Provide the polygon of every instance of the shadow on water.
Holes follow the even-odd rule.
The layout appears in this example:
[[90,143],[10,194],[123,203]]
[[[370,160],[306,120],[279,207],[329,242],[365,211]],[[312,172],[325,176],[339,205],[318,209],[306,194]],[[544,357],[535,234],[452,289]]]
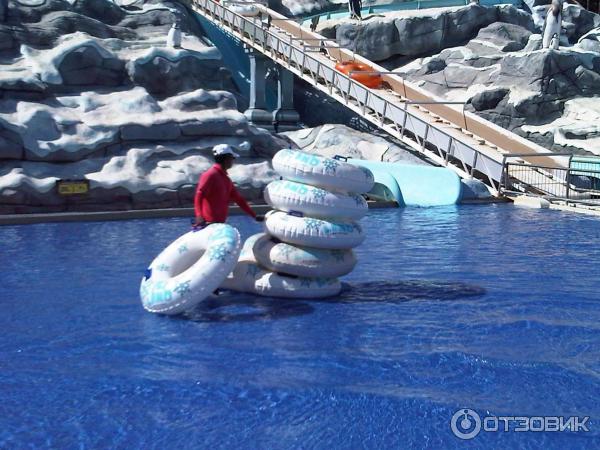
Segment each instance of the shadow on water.
[[204,301],[192,311],[178,317],[184,320],[190,320],[196,322],[246,322],[281,319],[313,313],[315,308],[307,302],[334,303],[399,303],[422,300],[449,301],[472,297],[479,297],[485,294],[486,290],[479,286],[455,282],[444,282],[413,280],[406,280],[401,282],[385,281],[376,281],[350,284],[344,283],[341,294],[335,297],[319,299],[299,299],[267,298],[235,293],[229,291],[217,297],[212,297]]
[[404,280],[402,281],[373,281],[361,283],[343,284],[342,292],[338,297],[319,299],[320,302],[344,303],[357,303],[374,302],[397,303],[411,301],[424,300],[450,301],[470,297],[479,297],[486,294],[486,290],[480,286],[457,282],[430,281],[420,280]]
[[197,322],[247,322],[280,319],[313,313],[314,308],[301,300],[296,300],[258,297],[230,292],[217,297],[213,297],[204,301],[192,311],[180,316],[180,318]]

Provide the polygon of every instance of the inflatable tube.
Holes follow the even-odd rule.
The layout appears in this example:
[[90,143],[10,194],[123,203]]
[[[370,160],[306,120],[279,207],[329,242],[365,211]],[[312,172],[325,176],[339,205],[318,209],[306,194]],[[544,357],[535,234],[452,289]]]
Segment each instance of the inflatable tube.
[[377,73],[354,73],[357,72],[374,72],[374,69],[368,65],[351,61],[336,63],[335,69],[347,75],[352,79],[360,83],[369,88],[376,89],[380,88],[383,82],[382,76]]
[[341,282],[334,278],[321,278],[289,277],[261,269],[257,263],[245,261],[239,263],[234,270],[221,285],[222,288],[240,292],[255,294],[263,296],[289,298],[323,298],[338,295],[341,290]]
[[140,285],[140,295],[143,306],[147,311],[172,315],[188,310],[210,295],[223,281],[236,265],[240,251],[240,235],[236,229],[226,224],[212,224],[201,230],[188,232],[173,242],[154,259]]
[[338,279],[332,278],[317,278],[291,277],[264,270],[256,263],[245,261],[238,264],[234,270],[221,285],[225,289],[271,297],[292,298],[323,298],[338,295],[341,290],[341,283]]
[[255,242],[254,249],[254,255],[259,265],[275,272],[304,277],[322,277],[329,278],[342,276],[351,272],[355,266],[357,261],[352,250],[341,250],[319,249],[307,247],[301,247],[281,242],[275,242],[270,236],[266,234]]
[[288,212],[296,211],[310,217],[324,218],[360,219],[367,213],[368,207],[364,198],[357,194],[345,194],[333,192],[301,183],[290,181],[281,180],[269,183],[265,189],[264,196],[267,203],[276,209]]
[[256,262],[245,260],[243,261],[239,261],[233,270],[225,279],[221,284],[221,288],[227,289],[238,292],[251,293],[256,293],[255,284],[256,279],[261,277],[268,273],[267,271],[258,266]]
[[378,89],[381,87],[383,80],[381,75],[376,73],[352,73],[355,72],[372,72],[375,70],[373,68],[367,65],[363,64],[355,64],[354,68],[350,72],[350,77],[356,81],[371,89]]
[[265,226],[269,234],[284,242],[317,248],[328,249],[346,249],[353,248],[361,244],[365,238],[364,232],[358,223],[351,221],[331,221],[319,219],[293,216],[282,211],[271,211],[266,215]]
[[264,233],[257,233],[247,238],[242,247],[238,261],[239,262],[245,261],[256,262],[254,254],[254,248],[258,240],[267,235]]
[[235,291],[273,297],[292,298],[320,298],[338,295],[342,287],[340,281],[334,278],[323,278],[289,277],[266,270],[259,266],[254,257],[253,249],[258,241],[267,235],[262,232],[247,239],[237,265],[221,284],[222,288]]
[[254,286],[255,278],[259,275],[266,273],[266,271],[258,266],[254,253],[254,247],[259,239],[265,237],[266,233],[257,233],[246,239],[240,253],[237,265],[221,284],[222,288],[240,292],[253,293],[255,292]]
[[279,151],[272,159],[273,169],[288,180],[309,184],[317,187],[339,191],[358,193],[366,193],[372,189],[374,182],[374,177],[369,169],[350,164],[336,159],[315,155],[299,151],[285,149]]
[[324,298],[338,295],[341,291],[342,287],[341,282],[335,278],[295,278],[283,276],[273,272],[268,272],[258,276],[254,284],[255,292],[260,295],[272,297],[293,298]]

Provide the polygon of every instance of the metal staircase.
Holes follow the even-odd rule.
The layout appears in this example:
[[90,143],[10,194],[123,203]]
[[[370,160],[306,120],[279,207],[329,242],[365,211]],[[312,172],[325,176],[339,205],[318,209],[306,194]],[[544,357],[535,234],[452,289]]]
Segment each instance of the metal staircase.
[[[494,194],[499,194],[505,173],[506,158],[518,153],[520,162],[528,164],[528,155],[535,156],[535,163],[541,163],[548,167],[562,167],[561,163],[547,150],[465,110],[463,105],[438,98],[395,74],[317,34],[302,27],[295,22],[264,6],[253,3],[260,11],[262,18],[269,17],[268,25],[261,18],[243,16],[213,0],[185,0],[186,4],[196,12],[226,31],[249,48],[261,53],[352,110],[376,126],[402,141],[438,164],[450,168],[464,178],[475,177],[485,182]],[[384,89],[370,89],[335,69],[336,62],[353,60],[367,65],[382,76]]]

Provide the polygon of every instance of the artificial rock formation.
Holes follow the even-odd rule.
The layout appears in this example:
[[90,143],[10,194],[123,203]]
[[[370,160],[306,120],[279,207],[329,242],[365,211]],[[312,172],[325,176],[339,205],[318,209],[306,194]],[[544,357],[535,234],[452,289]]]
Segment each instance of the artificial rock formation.
[[[275,177],[268,160],[272,154],[291,143],[249,125],[245,117],[237,110],[235,86],[225,76],[220,52],[200,39],[201,31],[194,19],[175,2],[90,0],[22,2],[10,0],[0,28],[0,213],[188,206],[192,204],[194,186],[200,173],[211,164],[210,147],[225,142],[246,148],[240,163],[232,172],[232,177],[249,199],[261,199],[263,186]],[[90,180],[90,192],[87,196],[66,198],[58,195],[54,186],[58,179],[84,179]],[[167,33],[177,19],[184,37],[180,49],[166,46]]]
[[464,7],[417,11],[387,13],[383,17],[377,16],[366,17],[361,23],[347,19],[325,21],[318,25],[317,31],[330,38],[335,38],[341,46],[351,49],[372,61],[381,61],[396,56],[414,56],[434,53],[446,48],[461,44],[474,37],[481,28],[496,22],[503,22],[519,25],[533,30],[533,22],[530,15],[512,6],[485,7],[477,4],[471,4]]
[[[197,176],[211,164],[210,149],[216,143],[226,142],[246,149],[231,175],[247,198],[260,200],[264,186],[276,177],[269,159],[280,148],[291,147],[331,156],[337,154],[394,162],[425,163],[395,143],[373,134],[329,125],[277,136],[252,126],[237,108],[238,93],[225,69],[220,52],[202,39],[202,31],[193,17],[176,2],[156,0],[55,0],[23,1],[10,0],[5,11],[0,7],[0,213],[191,206]],[[502,56],[534,46],[530,16],[503,7],[485,9],[484,22],[491,20],[495,28],[483,28],[480,38],[501,47]],[[88,196],[64,198],[56,194],[56,180],[88,178],[91,188]],[[465,40],[478,32],[477,4],[452,14]],[[479,105],[482,114],[503,102],[504,87],[473,92],[482,96],[473,105]],[[591,93],[594,87],[593,67],[575,66],[565,79],[573,76]],[[181,48],[167,45],[167,34],[178,19],[182,34]],[[479,47],[469,50],[482,56],[480,64],[496,64],[496,57],[481,50],[488,47],[473,40],[468,44]],[[405,33],[423,29],[437,20],[423,18],[403,23]],[[568,37],[581,41],[581,48],[598,42],[593,26],[583,35],[572,34]],[[429,76],[454,65],[433,58],[427,69]],[[429,42],[423,37],[421,52],[441,48],[438,34]],[[595,21],[563,11],[564,23],[570,20],[593,25]],[[527,129],[528,134],[549,136],[553,131]],[[559,107],[552,118],[557,127],[562,127]],[[319,124],[332,116],[323,108]],[[540,101],[540,108],[550,108],[551,102]],[[434,87],[435,81],[418,75]],[[521,125],[543,125],[524,121]],[[557,64],[564,70],[562,58]]]
[[289,138],[303,151],[329,157],[338,155],[351,158],[390,162],[397,162],[426,165],[427,163],[418,157],[410,153],[404,148],[381,136],[360,132],[343,125],[322,125],[314,128],[282,133]]
[[467,102],[467,108],[501,126],[528,138],[554,151],[599,152],[592,140],[584,138],[587,131],[590,138],[595,138],[595,113],[589,112],[600,99],[600,49],[598,28],[587,28],[600,21],[600,17],[581,9],[579,14],[572,12],[576,5],[564,5],[563,10],[563,25],[578,18],[588,18],[580,21],[582,28],[564,34],[559,49],[542,49],[541,29],[497,22],[481,29],[475,37],[463,45],[445,49],[431,56],[417,59],[397,69],[398,73],[440,97],[450,100]]
[[466,102],[466,108],[501,126],[528,138],[552,150],[600,153],[596,144],[595,103],[600,100],[600,16],[574,4],[563,3],[561,8],[562,28],[559,40],[554,42],[556,49],[543,49],[543,27],[549,8],[550,0],[527,0],[527,7],[520,9],[510,6],[486,7],[474,4],[462,7],[391,13],[368,17],[361,22],[346,19],[322,21],[317,30],[331,38],[337,38],[341,45],[355,50],[359,54],[376,61],[443,99]]

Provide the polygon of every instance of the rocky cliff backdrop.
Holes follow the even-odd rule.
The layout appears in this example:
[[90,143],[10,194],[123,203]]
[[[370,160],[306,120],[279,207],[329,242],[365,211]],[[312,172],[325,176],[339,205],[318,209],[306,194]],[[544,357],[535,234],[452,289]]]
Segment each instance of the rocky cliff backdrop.
[[561,44],[558,50],[541,48],[541,31],[549,2],[534,0],[520,9],[509,5],[486,7],[475,4],[461,7],[422,11],[414,13],[400,12],[368,16],[361,22],[346,20],[324,21],[319,24],[319,31],[329,37],[334,37],[343,45],[372,60],[377,61],[442,98],[466,102],[466,108],[499,125],[557,152],[600,153],[600,28],[600,17],[576,4],[563,3]]
[[[147,0],[0,0],[0,213],[191,206],[197,176],[211,164],[210,149],[215,143],[227,142],[240,146],[243,156],[230,175],[249,199],[262,200],[262,187],[276,177],[269,157],[282,147],[295,146],[323,154],[342,153],[372,159],[423,163],[399,144],[383,137],[324,123],[338,122],[360,128],[361,122],[347,110],[298,82],[298,105],[303,121],[314,128],[278,136],[250,125],[238,107],[241,97],[223,62],[221,53],[204,38],[202,29],[192,15],[176,1]],[[540,50],[540,33],[546,6],[533,4],[523,10],[508,6],[486,7],[473,4],[465,7],[367,17],[362,21],[322,21],[319,30],[369,58],[379,61],[444,98],[465,100],[468,108],[551,149],[599,152],[600,128],[600,17],[572,4],[563,6],[565,32],[560,50]],[[59,197],[54,186],[57,179],[90,179],[90,194],[82,197]],[[281,11],[302,12],[332,7],[330,2],[272,2]],[[167,32],[178,17],[181,21],[184,42],[180,49],[166,47]]]
[[[207,41],[194,17],[177,2],[146,0],[9,0],[0,0],[0,213],[83,211],[191,206],[198,176],[211,165],[210,150],[214,144],[226,142],[238,146],[243,155],[230,174],[248,200],[262,201],[262,188],[276,177],[269,158],[282,147],[296,146],[290,139],[251,126],[238,108],[239,93],[222,61],[221,53]],[[352,142],[346,139],[345,151],[359,148],[372,155],[388,152],[386,158],[399,159],[405,152],[396,145],[368,134],[354,132]],[[58,196],[55,182],[60,179],[89,179],[90,193],[80,197]],[[166,47],[166,37],[169,29],[179,17],[184,37],[181,50]],[[337,146],[330,134],[309,131],[311,147],[318,151]],[[299,138],[305,146],[309,138],[301,134]],[[367,144],[374,140],[379,143],[372,148]],[[349,134],[338,130],[335,135]]]

